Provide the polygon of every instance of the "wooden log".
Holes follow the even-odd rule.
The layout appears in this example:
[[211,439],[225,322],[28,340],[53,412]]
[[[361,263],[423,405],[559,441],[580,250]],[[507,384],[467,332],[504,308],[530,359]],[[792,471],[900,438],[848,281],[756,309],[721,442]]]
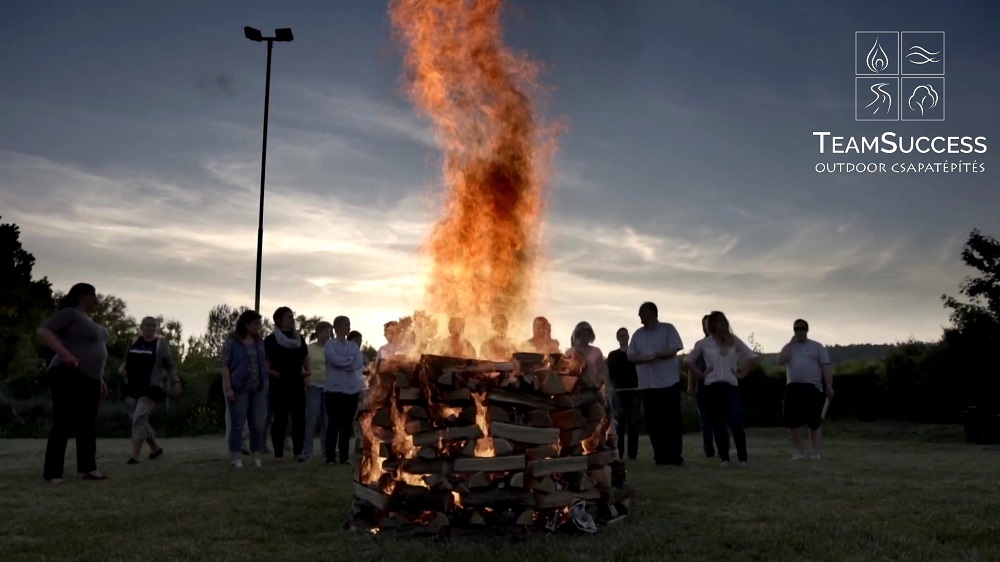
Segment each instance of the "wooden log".
[[426,525],[426,529],[428,532],[437,533],[441,532],[446,527],[450,526],[450,519],[443,513],[438,513],[434,519]]
[[399,468],[404,472],[412,474],[446,474],[448,471],[448,462],[443,459],[436,459],[432,460],[422,459],[404,459]]
[[594,483],[588,475],[584,472],[581,472],[570,475],[571,490],[580,492],[589,490],[595,487]]
[[567,409],[580,408],[595,402],[599,401],[599,397],[597,393],[593,391],[584,391],[575,394],[571,394],[556,396],[553,401],[556,407],[563,409]]
[[560,452],[561,455],[570,456],[582,456],[586,454],[582,442],[569,446],[561,447]]
[[469,439],[466,443],[462,451],[461,456],[464,457],[474,457],[477,439]]
[[475,490],[462,496],[461,501],[463,506],[470,507],[486,507],[495,508],[499,505],[532,506],[536,503],[535,497],[531,491],[517,488],[489,488],[491,489]]
[[430,488],[435,489],[435,488],[443,490],[451,490],[454,488],[447,475],[441,474],[425,475],[424,480]]
[[594,377],[590,373],[585,370],[581,373],[579,381],[581,388],[594,390],[598,388],[598,383]]
[[478,414],[476,406],[468,406],[462,410],[462,412],[458,419],[463,422],[471,424],[475,424],[477,420],[477,416]]
[[427,420],[415,420],[405,423],[405,432],[410,435],[416,435],[416,434],[429,431],[433,429],[433,424]]
[[438,384],[444,386],[454,386],[454,379],[453,372],[447,369],[438,379]]
[[552,474],[582,471],[586,471],[588,467],[588,461],[587,457],[579,456],[539,460],[531,462],[527,467],[527,471],[532,475],[536,477]]
[[453,461],[453,472],[499,472],[517,470],[523,470],[526,465],[526,459],[524,455],[518,455],[516,456],[494,457],[486,457],[458,458]]
[[554,428],[538,428],[501,423],[490,423],[490,434],[495,437],[506,439],[520,443],[543,445],[558,442],[560,433],[558,429]]
[[420,402],[424,399],[422,389],[418,388],[402,388],[398,390],[397,400],[402,403],[411,403]]
[[604,451],[600,451],[587,455],[588,463],[591,468],[601,468],[608,464],[618,460],[618,451],[615,449],[609,449]]
[[570,506],[578,499],[589,500],[596,500],[601,498],[601,494],[596,488],[590,490],[579,492],[560,490],[550,494],[542,493],[536,493],[535,498],[536,506],[541,509]]
[[555,409],[555,406],[548,400],[523,393],[517,393],[502,389],[496,389],[488,391],[488,399],[490,403],[500,403],[527,406],[538,410],[549,411]]
[[459,389],[453,390],[445,394],[444,397],[445,401],[452,404],[465,404],[473,401],[471,391],[467,388],[463,389]]
[[436,448],[432,446],[424,446],[419,449],[417,456],[418,459],[431,460],[438,458],[438,453]]
[[524,477],[524,472],[516,472],[510,477],[509,482],[509,487],[520,488],[525,488]]
[[516,525],[521,526],[531,526],[534,522],[534,517],[535,513],[534,510],[526,510],[519,515],[516,521]]
[[567,392],[571,393],[576,391],[579,380],[579,376],[567,375],[559,375],[562,383]]
[[594,403],[587,406],[586,412],[587,410],[586,419],[587,423],[597,423],[606,418],[607,417],[607,413],[603,405],[599,403]]
[[410,388],[411,386],[408,374],[404,372],[397,372],[395,376],[395,381],[397,388]]
[[372,419],[372,424],[381,427],[389,429],[394,428],[390,408],[382,408],[377,410]]
[[601,468],[590,470],[588,473],[590,479],[596,487],[610,488],[612,485],[612,468],[609,466],[605,466]]
[[451,442],[469,439],[475,439],[483,436],[481,429],[475,425],[467,425],[469,426],[451,427],[445,429],[425,432],[414,435],[413,442],[415,446],[428,445],[434,445],[443,442]]
[[467,485],[470,490],[476,489],[487,488],[491,487],[491,481],[484,472],[477,472],[470,477],[467,481]]
[[512,444],[507,439],[494,438],[493,441],[494,455],[499,457],[508,455],[513,454],[514,448]]
[[537,479],[533,479],[531,487],[532,491],[549,494],[556,492],[555,483],[548,477],[545,477]]
[[383,442],[392,442],[394,434],[390,429],[374,425],[370,428],[369,433],[366,437]]
[[353,482],[354,491],[357,498],[369,503],[378,509],[384,509],[388,499],[388,497],[374,489],[357,482]]
[[584,417],[577,408],[572,410],[562,410],[551,412],[549,415],[553,425],[561,429],[576,429],[582,427],[585,423]]
[[407,412],[408,420],[426,420],[430,418],[425,408],[421,406],[411,406]]
[[573,447],[581,444],[589,435],[585,431],[585,429],[575,429],[573,430],[568,430],[560,432],[559,440],[560,446],[564,448]]
[[485,525],[485,521],[482,516],[478,511],[474,511],[470,518],[468,522],[471,525]]
[[564,384],[562,378],[551,372],[543,378],[538,390],[543,394],[552,395],[559,395],[567,393],[568,391]]
[[490,406],[487,412],[487,419],[493,422],[509,423],[510,419],[510,415],[508,413],[504,408],[497,406]]
[[559,452],[553,445],[545,445],[547,446],[535,447],[526,449],[525,454],[526,458],[533,460],[558,457]]
[[533,410],[527,413],[525,422],[527,426],[533,427],[548,428],[553,426],[552,420],[547,412],[540,410]]

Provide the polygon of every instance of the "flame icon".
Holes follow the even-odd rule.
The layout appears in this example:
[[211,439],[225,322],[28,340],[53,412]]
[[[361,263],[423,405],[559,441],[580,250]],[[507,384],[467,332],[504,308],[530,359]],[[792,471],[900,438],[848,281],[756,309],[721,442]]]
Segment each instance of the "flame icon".
[[936,55],[940,54],[940,52],[932,52],[918,45],[914,45],[908,50],[912,51],[905,57],[910,63],[920,65],[940,62],[940,59],[932,58]]
[[924,84],[915,88],[909,99],[908,104],[911,110],[916,111],[919,107],[920,114],[924,116],[925,104],[930,100],[930,105],[926,106],[926,109],[935,108],[939,100],[939,95],[931,84]]
[[890,111],[891,106],[892,96],[883,89],[890,84],[882,82],[884,83],[876,83],[870,87],[870,91],[875,95],[875,99],[864,107],[868,108],[878,103],[872,113],[874,116],[878,113],[880,108],[884,105],[886,114]]
[[866,57],[866,63],[870,71],[874,73],[878,73],[887,69],[889,65],[889,57],[879,43],[878,37],[877,37],[873,46]]

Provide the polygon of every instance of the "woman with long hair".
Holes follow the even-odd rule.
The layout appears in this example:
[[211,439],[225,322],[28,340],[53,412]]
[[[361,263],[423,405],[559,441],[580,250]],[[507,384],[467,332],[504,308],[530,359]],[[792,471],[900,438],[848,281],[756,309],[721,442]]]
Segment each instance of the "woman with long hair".
[[150,452],[148,458],[154,460],[163,454],[163,450],[156,441],[154,430],[149,423],[149,419],[157,403],[164,400],[169,388],[175,398],[180,398],[182,391],[181,382],[176,371],[176,364],[168,341],[157,334],[159,327],[157,318],[147,317],[140,322],[140,335],[135,337],[130,344],[125,362],[119,371],[126,381],[125,391],[129,414],[132,424],[132,455],[126,464],[138,464],[143,442],[149,444]]
[[[722,466],[728,466],[730,458],[727,425],[732,434],[740,464],[745,466],[747,462],[747,446],[739,395],[739,382],[756,366],[757,354],[733,334],[728,319],[721,311],[712,311],[708,319],[708,336],[696,343],[686,362],[693,373],[705,382],[705,400]],[[704,356],[705,370],[700,368],[697,361]]]
[[228,439],[232,465],[237,468],[243,468],[241,456],[242,429],[245,423],[249,425],[250,435],[250,449],[255,467],[262,466],[260,456],[264,443],[264,421],[269,385],[269,373],[264,342],[260,335],[261,317],[256,311],[248,310],[239,315],[234,332],[225,340],[220,354],[224,391],[229,404],[230,428]]
[[47,367],[47,377],[53,402],[53,424],[48,438],[43,475],[44,479],[54,484],[63,483],[65,454],[70,435],[75,435],[76,443],[77,470],[85,480],[103,480],[107,477],[98,470],[96,463],[96,420],[101,398],[107,395],[108,388],[103,377],[108,354],[109,333],[107,328],[93,321],[91,317],[98,308],[99,302],[94,286],[78,282],[58,303],[58,311],[40,325],[37,333],[46,346],[56,354]]
[[288,418],[292,417],[292,448],[298,462],[306,461],[303,452],[303,442],[305,427],[305,381],[310,375],[309,351],[305,340],[295,328],[296,320],[293,311],[288,307],[284,306],[277,309],[273,315],[275,330],[264,339],[266,354],[272,379],[269,398],[273,417],[271,429],[272,448],[275,459],[282,459],[283,457]]

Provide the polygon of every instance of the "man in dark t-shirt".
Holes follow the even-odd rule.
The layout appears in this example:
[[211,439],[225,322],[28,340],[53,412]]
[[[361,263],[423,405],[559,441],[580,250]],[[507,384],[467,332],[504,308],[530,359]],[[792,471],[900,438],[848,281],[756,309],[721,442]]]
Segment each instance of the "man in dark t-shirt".
[[617,425],[619,457],[625,458],[627,437],[627,450],[629,459],[633,460],[637,458],[639,433],[638,428],[638,420],[641,402],[635,365],[627,358],[627,351],[630,335],[626,328],[620,328],[616,334],[620,347],[610,352],[607,357],[607,362],[609,378],[615,391],[614,398],[614,406]]

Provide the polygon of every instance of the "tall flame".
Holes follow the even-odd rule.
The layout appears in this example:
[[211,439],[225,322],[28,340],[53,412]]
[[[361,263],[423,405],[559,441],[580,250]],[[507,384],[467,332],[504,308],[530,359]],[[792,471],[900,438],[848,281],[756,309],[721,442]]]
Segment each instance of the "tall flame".
[[431,117],[443,155],[443,178],[447,188],[444,212],[423,248],[432,260],[425,297],[431,313],[479,319],[502,313],[513,321],[522,317],[530,297],[536,260],[539,252],[543,203],[543,171],[555,146],[553,130],[536,119],[529,94],[536,92],[537,66],[522,55],[513,53],[502,42],[500,19],[502,0],[390,0],[390,17],[398,39],[404,44],[409,93],[418,109]]
[[495,457],[495,450],[493,440],[489,433],[489,428],[488,411],[486,405],[486,395],[483,393],[472,393],[476,407],[476,423],[484,436],[476,440],[474,452],[474,457]]

